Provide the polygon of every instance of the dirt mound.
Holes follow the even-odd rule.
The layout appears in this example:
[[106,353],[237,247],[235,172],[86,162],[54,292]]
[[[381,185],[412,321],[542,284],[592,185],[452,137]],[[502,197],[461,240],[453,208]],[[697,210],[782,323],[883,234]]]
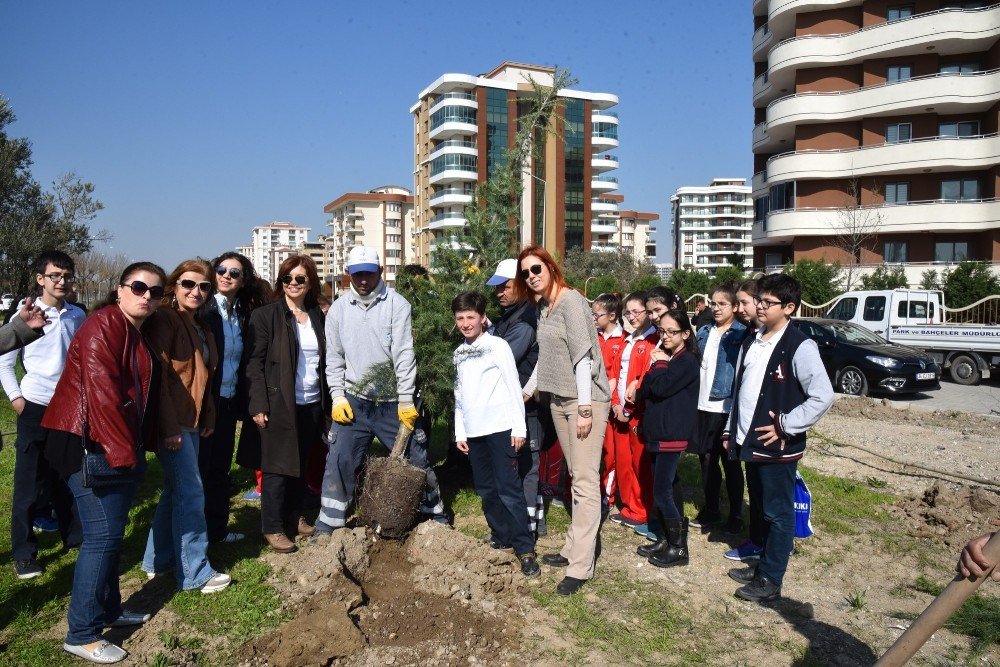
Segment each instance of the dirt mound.
[[903,511],[908,522],[908,530],[914,536],[924,538],[939,538],[951,547],[962,546],[970,537],[980,534],[990,528],[1000,527],[1000,494],[982,487],[962,485],[955,487],[936,481],[921,494],[900,502],[897,506]]
[[379,539],[363,528],[341,530],[292,556],[268,555],[267,559],[277,566],[274,584],[287,595],[296,616],[271,635],[247,644],[242,652],[242,664],[299,667],[310,665],[466,665],[480,663],[501,664],[516,661],[522,618],[515,582],[516,561],[512,555],[494,550],[446,526],[430,522],[418,526],[406,543]]
[[403,459],[385,458],[376,458],[369,462],[363,489],[359,517],[360,523],[372,527],[376,533],[391,539],[403,539],[416,522],[420,504],[426,481],[426,472]]
[[860,418],[878,422],[883,425],[890,423],[930,427],[944,427],[964,435],[983,435],[1000,436],[1000,421],[988,417],[966,413],[954,410],[938,410],[932,411],[897,407],[885,399],[875,399],[867,397],[853,398],[840,396],[833,404],[830,414],[853,418]]

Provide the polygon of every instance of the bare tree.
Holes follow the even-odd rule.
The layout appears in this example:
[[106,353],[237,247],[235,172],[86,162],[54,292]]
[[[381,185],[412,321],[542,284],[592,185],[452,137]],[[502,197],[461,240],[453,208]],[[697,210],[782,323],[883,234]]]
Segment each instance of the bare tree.
[[845,187],[845,204],[837,210],[837,220],[834,226],[836,233],[833,243],[834,247],[840,249],[847,258],[844,268],[844,290],[851,290],[859,277],[863,250],[873,250],[876,237],[882,225],[883,215],[875,203],[879,189],[873,182],[871,189],[873,201],[865,202],[863,198],[864,190],[858,178],[853,178],[848,181]]
[[78,299],[86,305],[91,306],[103,298],[113,289],[117,286],[121,273],[129,263],[129,258],[121,253],[110,255],[97,251],[89,251],[74,256],[77,277],[76,288]]

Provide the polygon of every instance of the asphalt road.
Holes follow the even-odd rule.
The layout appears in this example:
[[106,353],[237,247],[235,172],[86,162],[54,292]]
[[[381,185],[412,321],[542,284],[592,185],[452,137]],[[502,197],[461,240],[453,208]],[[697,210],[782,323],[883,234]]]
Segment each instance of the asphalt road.
[[914,407],[935,410],[957,410],[971,413],[1000,416],[1000,378],[995,377],[976,386],[963,386],[947,380],[942,380],[940,389],[936,391],[894,397],[886,396],[891,400],[910,403]]

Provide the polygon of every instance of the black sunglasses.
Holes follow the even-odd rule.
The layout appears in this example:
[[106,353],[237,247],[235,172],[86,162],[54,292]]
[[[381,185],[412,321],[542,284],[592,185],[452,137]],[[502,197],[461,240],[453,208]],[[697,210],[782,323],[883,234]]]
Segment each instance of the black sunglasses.
[[228,271],[229,277],[233,279],[239,279],[242,275],[242,271],[238,268],[229,268],[222,266],[217,266],[216,269],[216,274],[221,277],[226,275]]
[[294,276],[290,275],[285,275],[280,279],[283,284],[288,285],[294,280],[297,285],[302,285],[306,283],[307,277],[302,275],[298,275]]
[[212,284],[207,281],[196,281],[188,279],[178,281],[181,287],[187,290],[192,290],[198,287],[202,293],[208,293],[212,288]]
[[151,298],[155,300],[161,299],[164,294],[164,287],[159,285],[151,287],[139,280],[135,280],[130,284],[122,283],[122,287],[128,287],[134,296],[141,297],[148,293]]
[[523,280],[527,280],[530,271],[531,274],[538,275],[542,272],[542,264],[530,266],[530,269],[522,269],[520,272],[520,276]]

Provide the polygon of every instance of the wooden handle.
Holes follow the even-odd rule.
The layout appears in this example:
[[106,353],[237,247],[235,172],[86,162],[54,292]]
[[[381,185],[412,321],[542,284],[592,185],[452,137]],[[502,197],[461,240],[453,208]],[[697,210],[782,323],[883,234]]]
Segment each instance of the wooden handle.
[[390,458],[397,459],[402,458],[406,445],[407,440],[412,432],[413,431],[401,422],[390,454]]
[[983,546],[983,553],[991,565],[981,578],[970,580],[958,575],[931,603],[876,663],[876,667],[899,667],[907,663],[923,645],[978,588],[985,581],[990,578],[990,574],[1000,561],[1000,530]]

